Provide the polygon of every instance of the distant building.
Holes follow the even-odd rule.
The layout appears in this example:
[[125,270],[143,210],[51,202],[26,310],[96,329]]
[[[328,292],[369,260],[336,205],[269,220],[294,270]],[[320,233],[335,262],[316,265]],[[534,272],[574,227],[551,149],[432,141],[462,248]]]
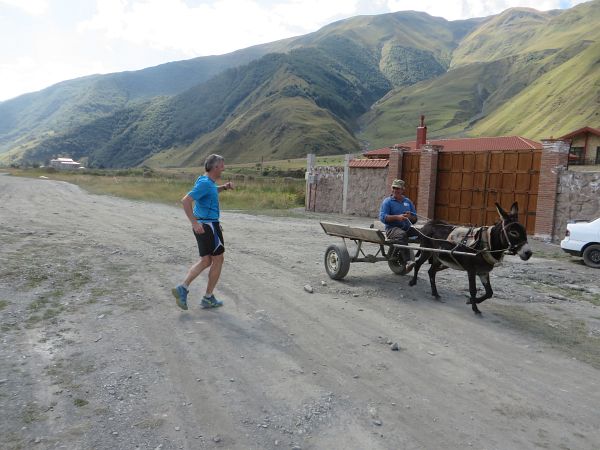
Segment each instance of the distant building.
[[50,162],[50,166],[58,170],[75,170],[83,168],[79,162],[77,162],[70,158],[64,158],[60,158],[52,159]]
[[586,126],[563,136],[557,139],[570,141],[569,164],[574,165],[589,165],[600,164],[600,129],[590,127]]

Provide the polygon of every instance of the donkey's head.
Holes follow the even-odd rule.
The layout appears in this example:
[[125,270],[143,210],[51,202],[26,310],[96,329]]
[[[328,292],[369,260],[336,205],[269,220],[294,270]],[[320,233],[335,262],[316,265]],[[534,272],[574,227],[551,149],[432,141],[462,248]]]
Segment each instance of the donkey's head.
[[518,205],[516,201],[512,206],[510,212],[508,213],[497,203],[495,203],[498,212],[502,220],[499,224],[501,228],[500,238],[504,247],[507,248],[510,254],[518,254],[522,260],[527,260],[533,255],[527,239],[527,233],[525,228],[518,220]]

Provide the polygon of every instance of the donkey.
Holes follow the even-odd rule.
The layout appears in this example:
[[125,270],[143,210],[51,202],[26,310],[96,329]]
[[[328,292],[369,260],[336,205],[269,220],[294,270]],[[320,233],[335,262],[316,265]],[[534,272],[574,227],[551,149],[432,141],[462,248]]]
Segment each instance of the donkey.
[[[512,206],[510,212],[506,213],[498,203],[495,204],[501,219],[494,226],[477,228],[457,227],[443,221],[433,220],[426,223],[421,230],[421,254],[414,267],[414,274],[408,285],[413,286],[417,283],[418,271],[425,261],[429,260],[430,266],[428,272],[433,297],[439,298],[435,278],[438,271],[448,268],[466,271],[468,275],[470,298],[466,303],[471,305],[474,313],[482,314],[476,305],[493,296],[489,275],[497,263],[502,261],[505,251],[513,255],[517,253],[522,260],[527,260],[533,255],[528,243],[526,229],[518,220],[518,205],[516,201]],[[477,298],[476,274],[485,288],[485,294]],[[446,250],[451,253],[427,252],[426,248]],[[454,252],[475,254],[476,256],[456,254]]]

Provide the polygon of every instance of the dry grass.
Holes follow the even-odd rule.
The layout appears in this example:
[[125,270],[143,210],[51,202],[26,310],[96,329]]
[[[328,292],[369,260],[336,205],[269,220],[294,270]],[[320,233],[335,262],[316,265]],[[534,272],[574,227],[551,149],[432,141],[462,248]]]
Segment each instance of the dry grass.
[[[107,194],[131,199],[173,204],[178,204],[180,200],[192,187],[196,176],[187,171],[175,173],[153,171],[144,175],[141,170],[113,171],[96,171],[88,173],[78,173],[58,172],[41,169],[10,169],[11,175],[37,178],[43,176],[49,179],[64,181],[75,184],[94,194]],[[221,208],[227,210],[244,210],[287,209],[304,205],[305,183],[303,179],[250,177],[249,176],[237,177],[229,175],[223,181],[232,180],[235,186],[234,190],[221,193],[220,199]]]

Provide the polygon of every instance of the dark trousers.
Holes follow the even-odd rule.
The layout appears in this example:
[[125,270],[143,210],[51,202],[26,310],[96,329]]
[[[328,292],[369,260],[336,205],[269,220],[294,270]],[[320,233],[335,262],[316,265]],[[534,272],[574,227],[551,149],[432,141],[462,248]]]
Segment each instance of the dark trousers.
[[[397,227],[393,227],[386,231],[386,235],[387,239],[395,243],[403,245],[407,245],[409,237],[415,236],[418,234],[413,227],[412,227],[407,230]],[[410,250],[404,248],[400,250],[405,262],[408,262],[410,259]]]

